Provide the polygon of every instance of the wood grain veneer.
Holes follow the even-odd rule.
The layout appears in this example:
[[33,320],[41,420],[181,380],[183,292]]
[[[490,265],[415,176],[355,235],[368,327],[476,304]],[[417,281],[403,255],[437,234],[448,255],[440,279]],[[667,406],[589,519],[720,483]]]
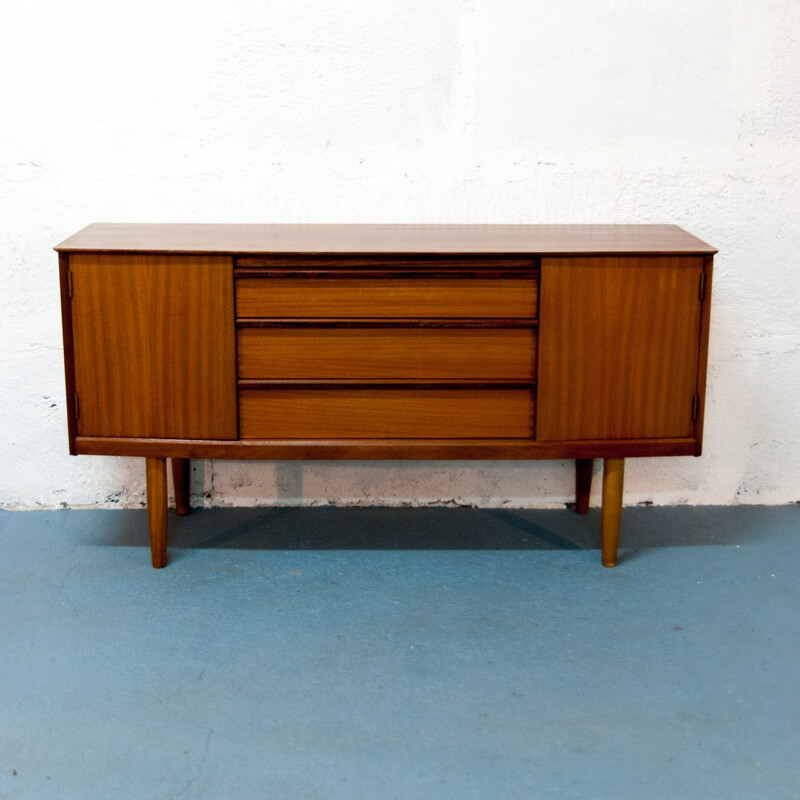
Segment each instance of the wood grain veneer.
[[93,436],[229,439],[237,437],[234,337],[233,288],[230,259],[222,257],[181,257],[169,255],[80,254],[69,255],[73,292],[71,308],[75,387],[79,400],[78,435]]
[[239,402],[241,439],[336,439],[471,438],[496,437],[503,438],[531,437],[533,433],[533,394],[529,390],[445,389],[274,389],[274,390],[241,390]]
[[172,458],[205,459],[209,458],[255,460],[474,460],[478,459],[511,460],[693,456],[695,442],[693,438],[675,439],[610,440],[571,442],[541,442],[531,439],[478,438],[470,439],[355,439],[339,440],[277,439],[233,440],[229,441],[87,437],[76,437],[76,453],[83,455],[107,455],[141,457],[161,455]]
[[602,562],[616,564],[626,457],[700,454],[702,438],[714,248],[672,225],[144,225],[94,224],[58,245],[61,289],[70,453],[145,457],[152,565],[166,564],[166,458],[171,458],[177,513],[189,512],[189,458],[273,459],[576,459],[576,511],[588,511],[594,459],[603,458]]
[[705,416],[706,379],[708,360],[711,305],[710,301],[713,279],[713,256],[707,255],[703,257],[703,271],[704,277],[703,281],[704,297],[708,299],[702,303],[700,336],[699,341],[698,373],[697,378],[698,394],[697,417],[695,424],[694,435],[696,444],[694,454],[699,457],[702,453],[703,431]]
[[555,441],[597,439],[678,438],[694,435],[693,399],[697,391],[698,353],[701,312],[699,292],[702,257],[657,257],[543,258],[541,286],[538,417],[538,439]]
[[622,508],[622,499],[624,476],[624,458],[607,458],[604,463],[603,480],[603,496],[602,515],[603,527],[611,533],[603,539],[601,551],[602,564],[607,567],[616,566],[619,534]]
[[151,252],[255,254],[285,253],[294,254],[487,254],[589,255],[594,254],[714,254],[717,250],[675,225],[420,225],[398,224],[343,225],[339,224],[160,224],[94,223],[56,246],[56,250],[66,252]]
[[148,522],[152,564],[153,568],[163,568],[167,562],[167,492],[166,459],[162,457],[147,457],[146,462],[146,475]]
[[75,388],[74,354],[72,320],[72,279],[69,269],[69,256],[64,253],[59,253],[59,276],[62,324],[62,336],[64,356],[67,422],[70,455],[75,455],[75,441],[77,434],[77,395]]
[[301,317],[380,318],[406,317],[429,318],[532,318],[536,317],[538,280],[531,278],[482,279],[464,278],[356,278],[238,278],[236,282],[236,316],[248,318],[266,317],[289,318]]
[[509,329],[345,328],[298,329],[266,328],[243,328],[237,332],[239,375],[240,379],[336,379],[340,378],[367,379],[481,379],[534,380],[536,346],[535,329]]

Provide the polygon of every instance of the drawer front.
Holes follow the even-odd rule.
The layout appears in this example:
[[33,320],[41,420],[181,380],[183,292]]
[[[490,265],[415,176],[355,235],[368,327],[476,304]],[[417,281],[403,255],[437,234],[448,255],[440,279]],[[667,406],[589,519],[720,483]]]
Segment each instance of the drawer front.
[[505,329],[459,328],[455,329],[396,328],[304,328],[240,328],[237,335],[239,377],[243,379],[391,379],[533,380],[535,374],[536,332],[533,328]]
[[236,313],[239,318],[513,318],[535,319],[539,302],[537,296],[538,282],[535,276],[502,278],[442,277],[330,277],[236,277]]
[[241,439],[266,439],[270,440],[472,438],[530,438],[533,434],[534,399],[532,390],[438,389],[271,389],[267,390],[241,390],[239,394],[240,434]]

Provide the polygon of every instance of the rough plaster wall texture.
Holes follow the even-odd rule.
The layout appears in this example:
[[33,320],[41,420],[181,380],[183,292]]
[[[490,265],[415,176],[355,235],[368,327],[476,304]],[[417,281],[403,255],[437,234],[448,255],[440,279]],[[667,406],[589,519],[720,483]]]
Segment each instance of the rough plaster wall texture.
[[[236,2],[50,2],[17,3],[0,27],[0,326],[0,429],[3,437],[0,506],[16,508],[63,505],[138,505],[145,495],[141,461],[67,456],[63,371],[54,243],[91,221],[677,222],[717,247],[705,451],[703,459],[630,460],[627,472],[627,503],[780,503],[800,500],[800,440],[796,425],[800,377],[798,139],[800,135],[800,5],[793,1],[681,0],[659,4],[622,1],[457,0],[388,2],[240,0]],[[471,503],[520,506],[559,505],[572,497],[572,471],[567,463],[207,463],[194,464],[193,491],[207,503]]]

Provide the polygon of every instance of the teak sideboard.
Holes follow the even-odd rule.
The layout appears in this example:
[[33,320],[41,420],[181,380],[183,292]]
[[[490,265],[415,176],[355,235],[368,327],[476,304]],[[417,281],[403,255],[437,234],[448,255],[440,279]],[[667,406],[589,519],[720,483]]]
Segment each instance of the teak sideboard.
[[604,458],[601,527],[603,565],[616,565],[625,457],[701,454],[713,249],[674,225],[298,225],[92,224],[54,248],[59,252],[70,453],[145,457],[152,566],[164,567],[167,556],[167,459],[171,459],[177,513],[189,512],[189,459],[576,459],[576,511],[588,510],[594,458]]

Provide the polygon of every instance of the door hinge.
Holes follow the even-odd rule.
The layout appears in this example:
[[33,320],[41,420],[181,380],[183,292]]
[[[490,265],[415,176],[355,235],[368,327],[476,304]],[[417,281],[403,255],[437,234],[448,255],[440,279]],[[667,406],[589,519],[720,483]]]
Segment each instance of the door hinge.
[[68,298],[72,299],[73,295],[73,279],[72,272],[68,270],[67,275],[67,286]]
[[697,422],[699,410],[699,395],[694,393],[692,401],[692,420]]
[[699,297],[700,301],[704,301],[705,294],[706,274],[704,270],[700,273],[699,288]]
[[76,420],[80,420],[80,412],[79,397],[77,392],[73,393],[74,412],[74,416]]

